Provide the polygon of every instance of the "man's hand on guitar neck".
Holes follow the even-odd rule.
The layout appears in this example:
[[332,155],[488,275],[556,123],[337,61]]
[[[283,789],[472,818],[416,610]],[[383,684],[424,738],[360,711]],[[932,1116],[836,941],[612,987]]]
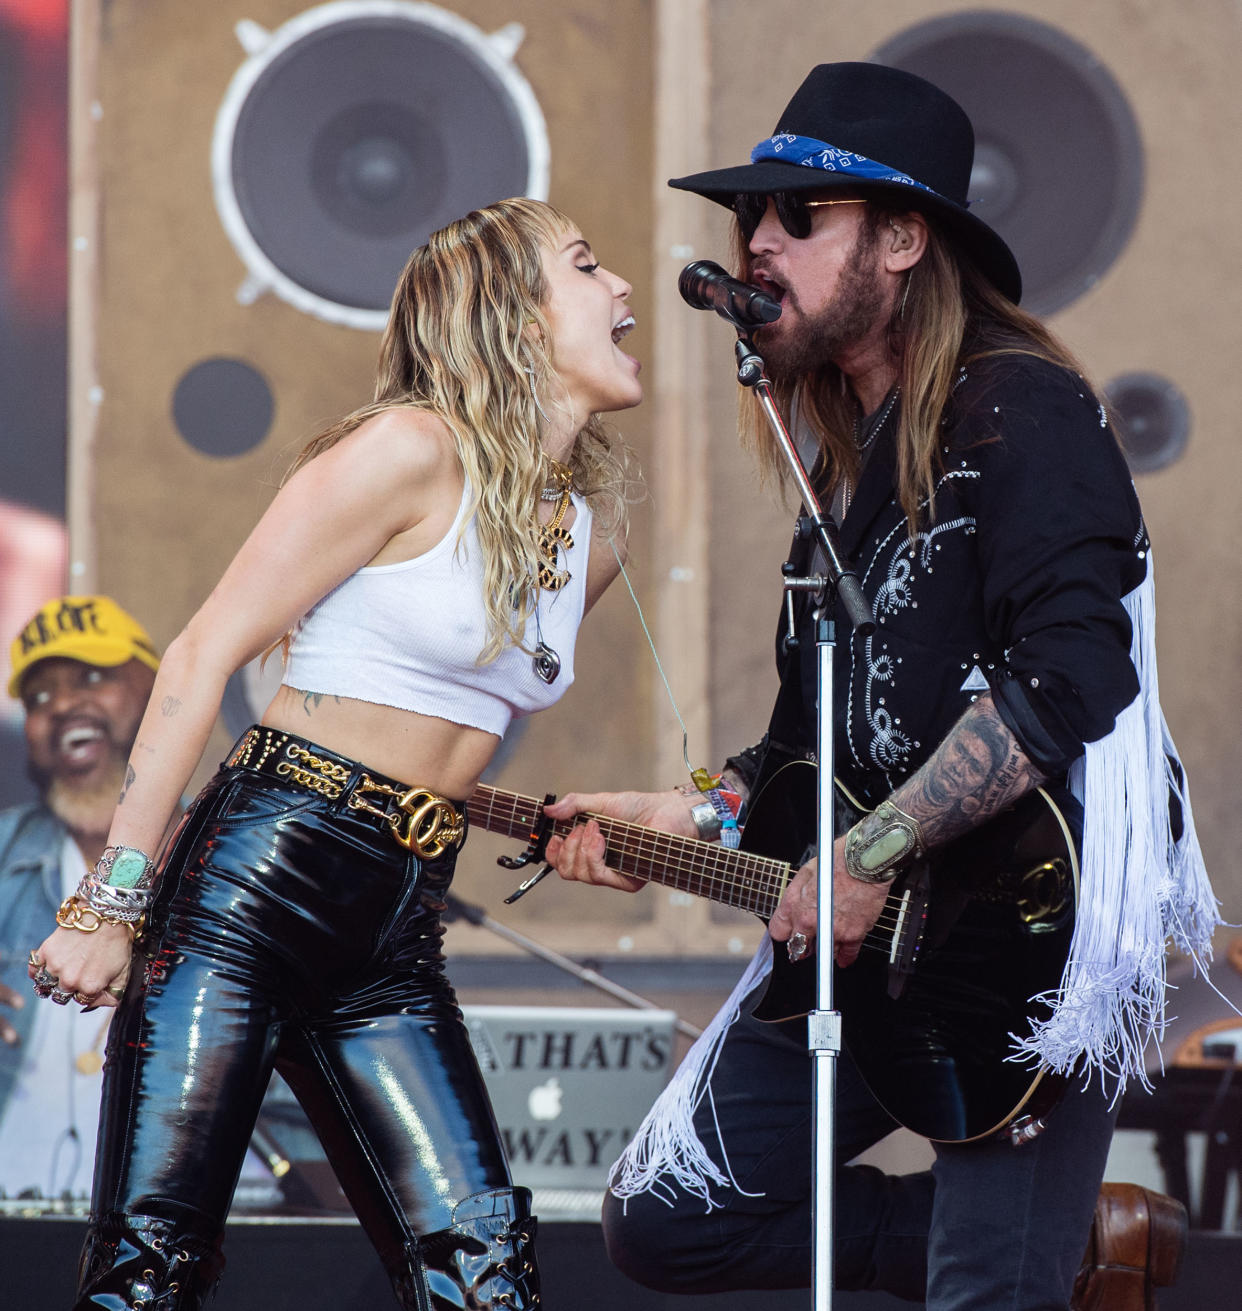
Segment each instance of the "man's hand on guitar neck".
[[[888,895],[888,884],[864,884],[846,874],[844,863],[844,835],[834,843],[833,896],[834,900],[834,955],[837,964],[843,967],[852,964],[859,954],[863,940],[878,918]],[[815,940],[818,928],[817,901],[817,861],[812,859],[798,871],[790,881],[769,924],[769,932],[775,942],[787,942],[797,933],[811,942]]]
[[[655,793],[629,792],[590,794],[568,794],[546,808],[546,813],[556,820],[568,820],[586,811],[688,837],[696,837],[697,832],[689,811],[693,801],[677,791]],[[634,892],[645,886],[645,880],[623,874],[605,864],[605,840],[597,822],[590,819],[576,826],[564,837],[553,835],[547,840],[546,859],[564,879],[595,884]]]

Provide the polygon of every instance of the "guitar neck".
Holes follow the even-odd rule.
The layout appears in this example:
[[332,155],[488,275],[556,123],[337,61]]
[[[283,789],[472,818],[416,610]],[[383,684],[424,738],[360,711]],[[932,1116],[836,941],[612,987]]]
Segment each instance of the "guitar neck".
[[[626,874],[769,918],[775,910],[791,871],[786,862],[697,839],[692,839],[594,814],[553,822],[552,833],[563,836],[585,817],[596,819],[606,842],[606,864]],[[505,836],[529,839],[542,817],[542,801],[480,784],[465,804],[470,824]]]

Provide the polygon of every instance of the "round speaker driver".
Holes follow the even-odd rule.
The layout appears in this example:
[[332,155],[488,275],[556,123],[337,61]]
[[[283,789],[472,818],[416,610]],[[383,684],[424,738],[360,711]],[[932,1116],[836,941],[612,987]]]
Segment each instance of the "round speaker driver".
[[891,37],[871,56],[878,62],[923,76],[956,98],[973,120],[976,138],[975,165],[970,182],[971,209],[1009,244],[1023,273],[1023,307],[1045,316],[1068,305],[1094,287],[1123,251],[1138,218],[1143,194],[1144,154],[1136,117],[1122,88],[1099,57],[1057,27],[1019,14],[971,10],[927,19]]
[[253,23],[238,24],[238,35],[249,55],[234,77],[217,116],[213,145],[213,184],[221,221],[248,270],[238,297],[246,303],[269,291],[316,317],[369,330],[382,330],[395,283],[410,252],[442,225],[479,206],[516,194],[546,198],[549,154],[546,125],[534,93],[511,60],[524,33],[515,23],[491,35],[435,5],[394,0],[338,0],[303,12],[271,33]]

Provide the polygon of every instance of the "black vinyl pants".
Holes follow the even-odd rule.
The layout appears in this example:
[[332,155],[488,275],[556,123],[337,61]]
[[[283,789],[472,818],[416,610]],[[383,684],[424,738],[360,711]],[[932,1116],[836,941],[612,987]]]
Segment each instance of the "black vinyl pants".
[[456,1202],[485,1190],[511,1186],[492,1111],[443,963],[440,916],[456,853],[423,862],[398,844],[380,820],[251,769],[222,767],[190,809],[173,841],[127,994],[110,1029],[92,1207],[94,1215],[193,1216],[198,1229],[222,1228],[270,1074],[275,1066],[300,1100],[353,1207],[390,1273],[400,1274],[416,1238],[451,1226]]

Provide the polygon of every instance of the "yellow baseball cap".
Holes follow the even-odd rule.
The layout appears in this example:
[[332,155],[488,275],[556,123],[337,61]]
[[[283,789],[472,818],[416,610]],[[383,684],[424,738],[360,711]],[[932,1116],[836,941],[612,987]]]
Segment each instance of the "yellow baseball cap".
[[116,667],[136,658],[153,670],[159,667],[159,654],[147,633],[137,621],[107,596],[63,596],[48,602],[28,622],[12,643],[10,653],[11,674],[7,690],[11,697],[19,696],[20,683],[27,670],[38,661],[55,657],[66,658],[101,667]]

